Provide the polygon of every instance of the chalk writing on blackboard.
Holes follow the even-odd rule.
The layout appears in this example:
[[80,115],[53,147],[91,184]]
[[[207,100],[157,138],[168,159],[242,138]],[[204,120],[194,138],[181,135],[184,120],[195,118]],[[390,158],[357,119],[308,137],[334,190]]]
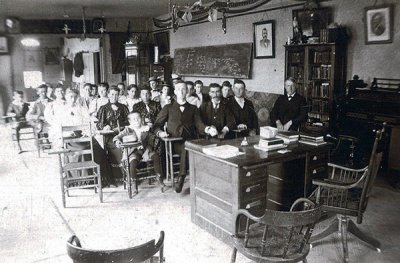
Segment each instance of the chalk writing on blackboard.
[[252,43],[245,43],[243,44],[236,44],[212,46],[187,48],[176,49],[174,59],[174,72],[183,76],[199,76],[241,78],[250,78],[251,61],[252,53]]

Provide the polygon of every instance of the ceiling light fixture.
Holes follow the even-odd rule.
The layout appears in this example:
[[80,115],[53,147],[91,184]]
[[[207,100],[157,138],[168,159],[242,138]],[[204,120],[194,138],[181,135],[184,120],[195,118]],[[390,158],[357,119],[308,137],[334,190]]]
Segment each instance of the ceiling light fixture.
[[25,38],[21,40],[21,44],[26,47],[36,47],[40,46],[40,42],[36,39],[30,38]]

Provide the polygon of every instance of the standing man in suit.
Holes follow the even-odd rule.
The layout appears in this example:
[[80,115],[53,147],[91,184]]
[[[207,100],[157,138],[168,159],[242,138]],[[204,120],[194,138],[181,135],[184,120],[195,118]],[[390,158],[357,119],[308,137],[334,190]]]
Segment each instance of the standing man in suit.
[[251,136],[255,135],[259,133],[259,126],[257,114],[256,114],[253,103],[245,97],[245,89],[246,87],[244,82],[239,79],[235,79],[233,86],[234,97],[231,99],[229,99],[228,106],[231,110],[234,116],[236,123],[236,128],[241,132],[237,134],[242,137],[245,136]]
[[307,109],[306,102],[305,98],[300,95],[296,92],[296,83],[295,78],[289,77],[285,82],[286,95],[280,95],[275,103],[270,115],[272,124],[282,131],[289,131],[287,130],[297,131],[303,122],[304,123],[307,119]]
[[[170,136],[173,137],[182,137],[184,140],[174,143],[173,148],[174,152],[180,154],[180,168],[178,182],[175,187],[175,192],[180,193],[181,192],[184,182],[186,176],[188,159],[184,145],[186,140],[196,139],[199,133],[205,133],[214,136],[218,134],[215,128],[210,126],[206,126],[201,120],[200,113],[196,106],[189,104],[186,100],[187,88],[186,83],[182,81],[178,81],[175,85],[175,89],[174,92],[176,96],[176,100],[164,107],[159,114],[154,125],[154,131],[158,137],[162,138]],[[168,125],[164,128],[166,123]]]
[[227,106],[223,103],[221,95],[221,86],[216,83],[211,83],[209,86],[209,95],[211,100],[202,104],[200,108],[200,111],[203,122],[207,125],[215,127],[217,129],[220,138],[225,138],[227,134],[231,131],[236,128],[235,120],[231,111]]
[[203,93],[203,82],[200,80],[196,80],[194,84],[195,84],[195,93],[199,99],[200,103],[199,105],[198,103],[198,108],[204,103],[210,101],[210,96],[207,94]]

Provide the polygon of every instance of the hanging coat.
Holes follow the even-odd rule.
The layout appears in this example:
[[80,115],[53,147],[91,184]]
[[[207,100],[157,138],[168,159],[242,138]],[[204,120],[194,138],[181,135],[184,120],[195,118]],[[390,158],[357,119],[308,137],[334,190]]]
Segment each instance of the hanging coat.
[[84,68],[83,57],[82,52],[79,52],[75,55],[74,60],[74,68],[75,76],[77,77],[81,77],[79,76],[83,75]]

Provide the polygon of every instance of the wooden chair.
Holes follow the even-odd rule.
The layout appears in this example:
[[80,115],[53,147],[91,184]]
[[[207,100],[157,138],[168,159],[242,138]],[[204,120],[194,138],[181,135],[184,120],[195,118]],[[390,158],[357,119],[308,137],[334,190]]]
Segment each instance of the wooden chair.
[[[248,211],[243,209],[239,210],[236,219],[237,230],[233,238],[233,243],[234,247],[231,260],[231,263],[236,262],[236,253],[238,251],[250,259],[256,262],[297,262],[301,261],[306,262],[306,258],[310,250],[310,246],[308,242],[313,230],[315,223],[320,219],[321,213],[321,208],[306,198],[300,198],[294,202],[289,212],[266,210],[263,216],[257,217],[251,215]],[[243,215],[246,219],[246,226],[244,231],[238,231]],[[300,207],[300,211],[296,210]]]
[[385,124],[382,129],[376,132],[376,135],[368,165],[361,169],[354,169],[330,163],[328,165],[332,171],[329,179],[321,180],[313,180],[313,184],[318,188],[314,191],[313,196],[317,203],[321,205],[323,210],[337,213],[338,217],[323,231],[309,239],[313,244],[333,233],[337,232],[341,233],[342,242],[344,257],[344,261],[349,262],[348,254],[347,233],[349,232],[359,239],[380,252],[380,243],[376,240],[368,236],[361,232],[353,221],[349,219],[349,215],[357,217],[357,223],[362,224],[363,214],[366,209],[371,191],[377,174],[379,169],[383,153],[383,148],[381,146],[382,137],[385,130]]
[[66,199],[65,195],[69,195],[69,191],[73,189],[77,189],[94,188],[95,193],[99,192],[100,203],[103,199],[101,181],[100,168],[98,164],[94,162],[92,137],[82,134],[86,131],[90,133],[90,125],[78,125],[76,126],[61,126],[63,149],[55,149],[49,154],[58,154],[59,158],[61,190],[63,206],[66,207]]
[[175,137],[168,137],[164,138],[161,138],[162,141],[164,141],[165,147],[166,173],[165,171],[167,181],[171,180],[172,187],[174,187],[175,180],[174,182],[174,180],[175,176],[179,174],[180,156],[179,154],[173,153],[173,144],[174,142],[183,140],[183,138],[179,137],[173,138]]
[[[128,189],[128,195],[130,199],[133,197],[133,191],[136,195],[138,192],[138,185],[140,182],[148,179],[150,183],[154,179],[160,180],[154,172],[153,160],[143,161],[138,165],[137,170],[137,174],[136,178],[132,178],[130,169],[129,160],[123,160],[122,163],[123,181],[124,189]],[[138,147],[142,146],[140,142],[131,142],[127,143],[121,143],[120,145],[123,152],[124,150],[127,157],[128,155],[128,150],[131,148]],[[164,184],[160,184],[161,192],[164,192]]]
[[[109,250],[98,250],[88,249],[82,248],[80,241],[75,235],[69,238],[67,242],[67,253],[74,263],[123,263],[127,262],[131,263],[144,262],[158,262],[160,263],[165,262],[164,255],[164,231],[161,231],[159,239],[156,244],[154,239],[143,244],[133,247],[123,249]],[[159,251],[159,257],[154,256]]]

